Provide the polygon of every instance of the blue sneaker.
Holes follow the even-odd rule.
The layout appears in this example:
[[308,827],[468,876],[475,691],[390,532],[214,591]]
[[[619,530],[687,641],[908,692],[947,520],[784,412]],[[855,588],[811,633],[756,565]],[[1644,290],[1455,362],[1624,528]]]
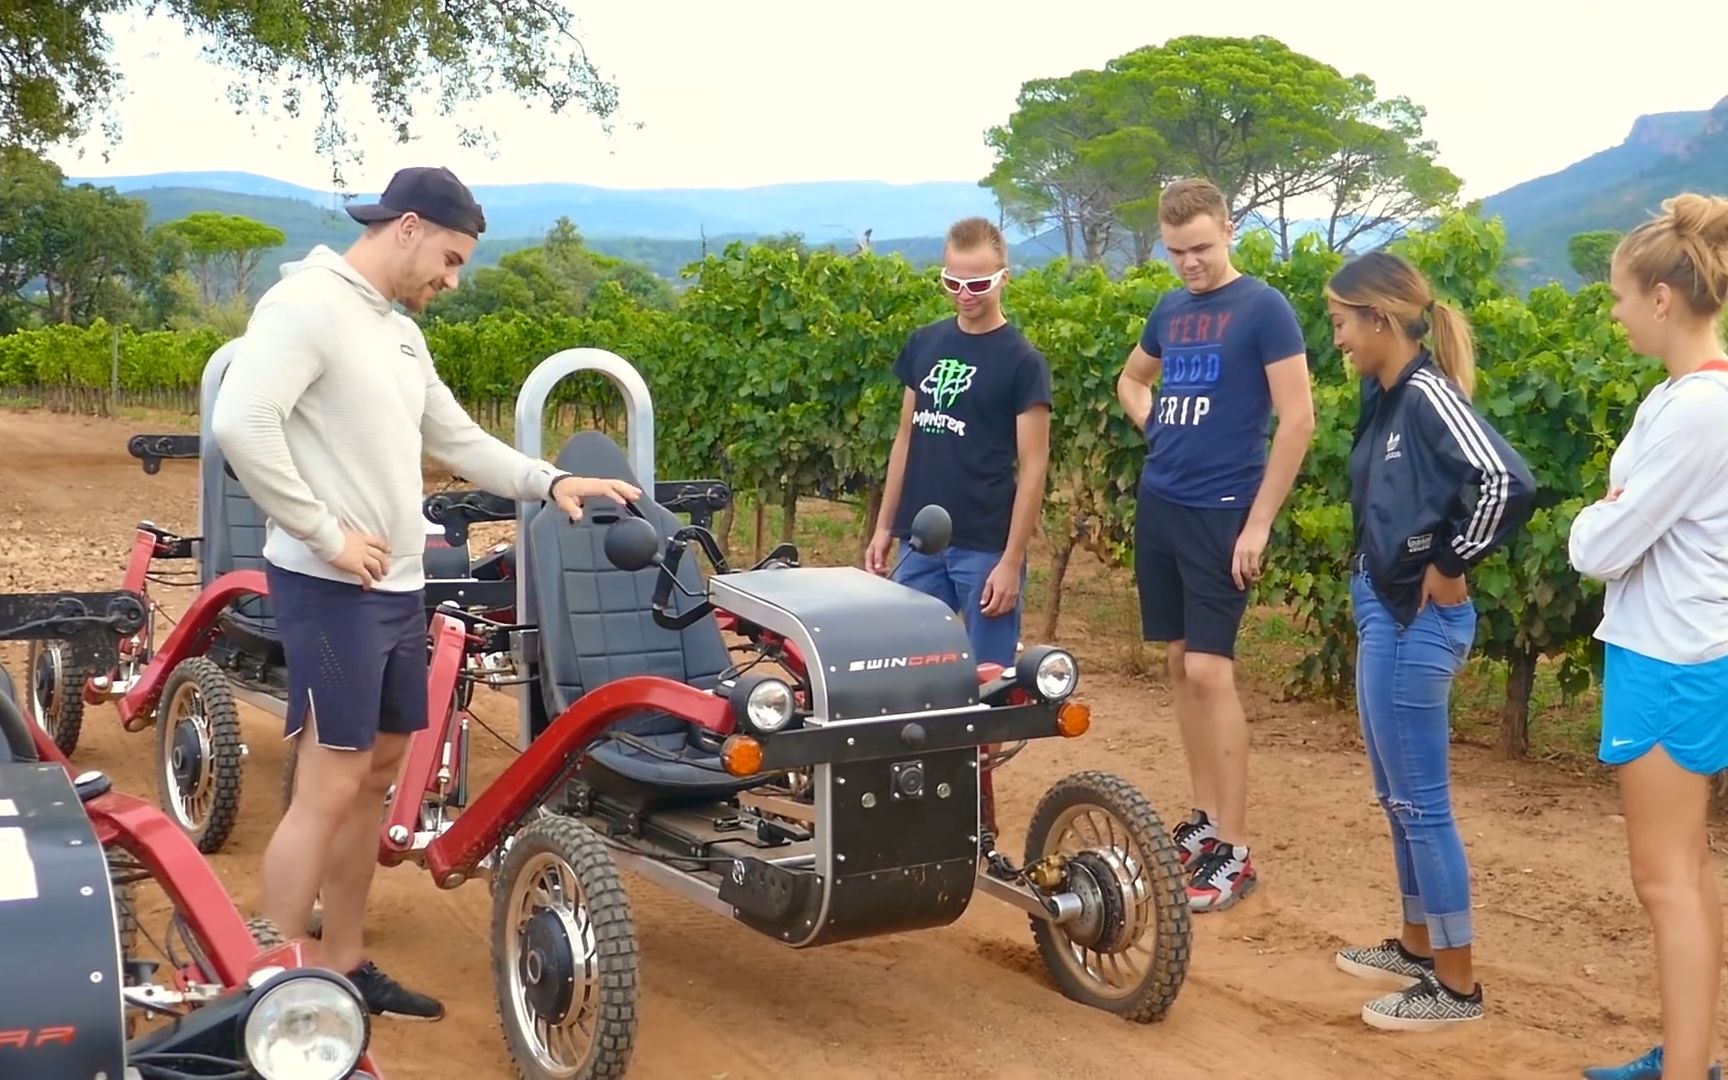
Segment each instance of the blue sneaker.
[[[1661,1080],[1663,1068],[1663,1050],[1661,1046],[1656,1046],[1638,1058],[1620,1065],[1590,1067],[1583,1071],[1584,1080]],[[1722,1070],[1720,1064],[1713,1064],[1707,1074],[1708,1080],[1722,1080]]]

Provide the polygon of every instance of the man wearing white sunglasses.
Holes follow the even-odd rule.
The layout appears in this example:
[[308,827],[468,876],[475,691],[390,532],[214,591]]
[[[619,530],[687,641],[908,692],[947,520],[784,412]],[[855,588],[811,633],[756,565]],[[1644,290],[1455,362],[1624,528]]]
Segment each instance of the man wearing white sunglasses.
[[909,552],[894,575],[897,582],[941,598],[964,616],[977,662],[1012,665],[1018,649],[1028,546],[1040,513],[1047,474],[1052,378],[1047,360],[1002,313],[1002,292],[1009,275],[1002,231],[983,217],[961,220],[948,231],[941,281],[956,314],[916,330],[896,361],[895,372],[904,386],[900,423],[889,460],[882,502],[865,563],[872,572],[887,575],[892,540],[908,536],[912,516],[927,503],[943,505],[955,525],[949,549],[935,557]]

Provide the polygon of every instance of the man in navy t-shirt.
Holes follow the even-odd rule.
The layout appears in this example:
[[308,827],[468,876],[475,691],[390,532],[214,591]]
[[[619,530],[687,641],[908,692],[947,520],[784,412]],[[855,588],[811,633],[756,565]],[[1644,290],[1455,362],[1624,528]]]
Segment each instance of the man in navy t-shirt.
[[943,505],[954,521],[950,547],[935,557],[907,551],[894,580],[943,599],[964,617],[977,662],[1012,666],[1018,650],[1028,547],[1042,507],[1047,469],[1052,379],[1046,359],[1002,313],[1001,294],[1008,274],[1005,242],[997,226],[981,217],[956,222],[947,239],[942,280],[957,313],[914,331],[896,361],[894,370],[904,388],[900,424],[891,452],[874,535],[866,553],[866,567],[879,574],[889,573],[889,551],[894,539],[906,540],[914,514],[928,504]]
[[[1185,285],[1159,299],[1118,381],[1118,397],[1131,419],[1145,431],[1148,449],[1137,500],[1135,558],[1144,640],[1168,642],[1177,718],[1189,763],[1194,799],[1192,816],[1173,830],[1182,861],[1190,873],[1188,895],[1194,911],[1221,910],[1250,892],[1258,882],[1246,838],[1248,730],[1234,680],[1234,649],[1250,586],[1258,579],[1270,529],[1295,480],[1315,427],[1304,332],[1287,298],[1266,283],[1240,273],[1230,261],[1233,226],[1222,192],[1204,179],[1170,184],[1160,198],[1161,241]],[[1274,413],[1279,423],[1268,454],[1268,438]]]

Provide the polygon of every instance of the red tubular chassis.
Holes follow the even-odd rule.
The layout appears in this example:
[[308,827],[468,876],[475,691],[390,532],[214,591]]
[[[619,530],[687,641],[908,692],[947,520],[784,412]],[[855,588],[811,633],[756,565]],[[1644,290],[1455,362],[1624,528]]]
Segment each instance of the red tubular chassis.
[[[423,865],[441,889],[484,876],[493,890],[492,971],[507,1048],[525,1078],[612,1076],[626,1069],[636,1033],[636,940],[621,868],[790,948],[947,926],[982,892],[1025,911],[1045,965],[1068,997],[1142,1023],[1162,1018],[1184,981],[1189,943],[1188,910],[1175,848],[1151,805],[1125,780],[1096,772],[1065,777],[1045,793],[1029,824],[1023,865],[996,849],[991,770],[1034,739],[1081,737],[1090,725],[1073,656],[1050,645],[1025,650],[1012,668],[976,664],[961,621],[938,600],[850,567],[799,567],[797,549],[784,544],[753,568],[731,571],[703,523],[681,523],[675,512],[723,508],[730,495],[719,481],[658,482],[653,472],[653,413],[646,386],[626,361],[600,349],[571,349],[542,361],[520,389],[515,427],[520,451],[538,459],[545,405],[557,381],[582,370],[605,374],[626,396],[628,455],[604,433],[578,432],[555,455],[561,471],[629,480],[647,494],[636,507],[591,500],[579,523],[541,505],[454,494],[477,520],[515,520],[516,537],[499,578],[428,579],[429,723],[412,737],[379,833],[379,862]],[[177,670],[213,649],[233,649],[216,676],[233,682],[219,697],[268,687],[268,639],[235,629],[232,612],[249,597],[268,598],[262,572],[231,567],[206,511],[202,591],[163,643],[120,634],[118,666],[83,683],[84,701],[114,700],[128,731],[146,727]],[[476,684],[513,687],[519,701],[519,755],[470,801],[466,781],[468,695]],[[190,557],[194,542],[141,525],[125,583],[147,583],[154,560]],[[245,496],[221,477],[215,447],[192,443],[167,456],[201,457],[206,508]],[[693,541],[716,567],[709,579],[683,553]],[[914,540],[932,552],[947,542],[926,529]],[[219,378],[221,352],[206,373],[207,403]],[[444,521],[451,546],[462,546],[461,521]],[[274,712],[268,692],[245,698]]]
[[[0,725],[0,800],[17,793],[26,768],[58,767],[72,783],[93,836],[109,860],[111,876],[118,862],[128,862],[163,889],[194,953],[189,963],[168,969],[166,982],[144,979],[124,955],[119,992],[130,1008],[161,1008],[164,1001],[189,1003],[194,1021],[176,1023],[133,1039],[126,1052],[137,1060],[212,1049],[233,1052],[233,1018],[249,987],[263,986],[276,972],[308,969],[306,950],[300,941],[284,941],[263,923],[243,917],[209,863],[177,824],[155,806],[113,788],[110,779],[98,772],[78,772],[42,726],[10,700],[11,679],[6,678],[0,690],[19,721]],[[124,640],[140,621],[144,600],[140,592],[128,589],[113,593],[0,597],[0,640],[61,635],[81,661],[113,656],[114,637],[89,625],[102,622]],[[27,1070],[20,1075],[41,1075],[46,1063],[5,1057],[4,1050],[38,1049],[0,1044],[0,1071],[9,1076],[15,1066]],[[365,1049],[350,1077],[384,1080],[384,1073]],[[17,621],[20,611],[37,616]],[[247,588],[244,578],[233,589]]]

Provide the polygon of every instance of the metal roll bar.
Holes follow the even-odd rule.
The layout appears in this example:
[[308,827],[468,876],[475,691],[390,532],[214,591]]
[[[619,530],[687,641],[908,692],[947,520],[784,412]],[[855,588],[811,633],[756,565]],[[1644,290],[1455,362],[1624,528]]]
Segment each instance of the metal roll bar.
[[[543,435],[545,405],[560,381],[578,373],[592,371],[605,375],[624,398],[627,454],[637,487],[650,495],[655,489],[655,434],[652,395],[643,377],[629,362],[615,353],[594,346],[562,350],[541,361],[529,374],[519,390],[515,411],[515,441],[517,449],[533,459],[544,458]],[[528,580],[533,566],[528,526],[542,507],[538,500],[524,500],[517,503],[516,537],[517,557],[517,621],[536,626],[538,617]],[[519,693],[521,745],[527,746],[531,733],[531,713],[528,693]]]

